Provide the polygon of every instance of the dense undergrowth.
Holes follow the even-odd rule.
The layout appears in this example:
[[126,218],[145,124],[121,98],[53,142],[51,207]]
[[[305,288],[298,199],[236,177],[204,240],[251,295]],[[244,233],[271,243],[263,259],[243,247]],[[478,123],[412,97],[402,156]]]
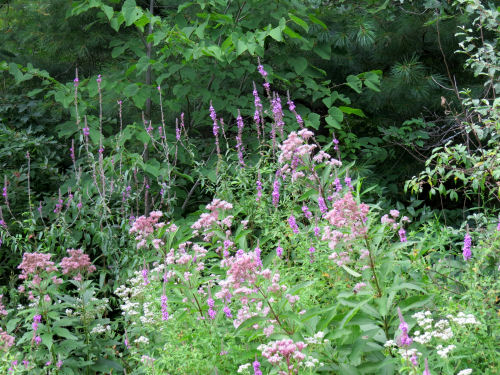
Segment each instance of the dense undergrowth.
[[[209,136],[188,124],[189,113],[169,122],[173,106],[164,109],[163,96],[169,91],[158,84],[154,91],[158,114],[133,121],[133,111],[118,97],[115,104],[117,84],[100,75],[91,79],[79,77],[58,88],[54,81],[51,94],[71,108],[71,120],[63,123],[36,99],[25,106],[44,109],[37,113],[26,111],[25,124],[35,117],[44,124],[25,130],[12,111],[17,99],[2,106],[0,159],[5,166],[0,211],[1,280],[0,293],[0,372],[7,374],[284,374],[499,374],[500,368],[498,308],[500,260],[500,222],[498,216],[499,139],[498,46],[464,27],[459,51],[467,56],[467,65],[486,83],[483,97],[477,100],[473,92],[455,87],[457,106],[443,98],[449,126],[441,135],[453,134],[451,140],[433,148],[424,170],[404,184],[413,195],[404,203],[386,198],[390,187],[375,184],[382,180],[357,157],[350,132],[341,125],[344,114],[366,115],[360,109],[333,105],[337,99],[347,105],[348,98],[339,93],[322,98],[329,111],[323,117],[294,104],[294,93],[274,87],[272,67],[262,61],[244,68],[256,77],[252,94],[240,103],[253,103],[252,109],[225,107],[219,96],[204,109],[205,122],[211,121]],[[487,35],[498,35],[498,12],[472,0],[456,2]],[[380,74],[374,70],[346,80],[349,88],[379,90]],[[388,132],[410,147],[413,140],[427,139],[421,134],[413,139],[403,125]],[[142,12],[124,7],[123,13],[139,23]],[[40,74],[47,87],[50,75],[30,68],[19,74]],[[44,127],[58,126],[60,138],[45,134]],[[416,120],[410,126],[433,129],[440,126]],[[220,113],[233,112],[234,121],[225,122]],[[445,209],[450,202],[464,204],[462,209]],[[432,199],[439,199],[441,209],[432,209]],[[320,118],[331,127],[321,127]]]

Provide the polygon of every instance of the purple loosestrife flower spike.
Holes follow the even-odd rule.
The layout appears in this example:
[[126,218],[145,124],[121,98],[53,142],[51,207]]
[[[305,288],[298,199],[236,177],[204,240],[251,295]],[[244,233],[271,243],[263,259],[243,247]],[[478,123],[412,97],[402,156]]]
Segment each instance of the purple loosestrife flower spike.
[[468,232],[464,237],[463,256],[464,260],[467,261],[471,258],[471,237]]
[[401,228],[398,232],[400,238],[400,242],[407,242],[406,233],[405,229],[403,228]]
[[263,374],[261,370],[260,369],[261,365],[259,361],[255,360],[253,363],[254,373],[254,375],[261,375]]
[[238,110],[237,122],[238,128],[238,132],[236,138],[236,147],[238,152],[238,156],[241,168],[242,167],[246,166],[245,165],[243,158],[243,151],[242,134],[244,125],[243,120],[240,113],[240,110]]
[[322,196],[319,196],[318,199],[318,205],[321,212],[322,213],[324,214],[325,213],[329,210],[328,209],[326,205],[325,201]]
[[279,258],[281,258],[283,254],[283,249],[280,245],[279,243],[276,249],[276,253]]
[[281,183],[279,179],[279,177],[277,177],[274,182],[273,186],[272,199],[273,204],[277,209],[279,202],[279,200],[280,196],[279,191]]
[[350,177],[345,177],[344,181],[346,185],[351,190],[353,190],[353,185],[352,187],[351,181],[352,181]]
[[500,218],[499,218],[497,226],[497,229],[495,230],[500,231]]
[[232,318],[232,314],[230,309],[226,304],[223,309],[223,311],[225,314],[227,318]]
[[313,215],[312,214],[309,209],[307,205],[303,205],[302,208],[302,212],[303,210],[304,215],[307,219],[311,219]]
[[167,308],[167,303],[168,299],[166,295],[164,293],[161,297],[161,306],[162,316],[162,320],[165,321],[169,319],[169,316]]
[[146,267],[144,266],[143,270],[142,271],[142,275],[144,282],[143,280],[143,285],[145,285],[145,286],[149,284],[148,275],[148,271]]
[[422,375],[431,375],[428,364],[428,360],[429,359],[425,358],[425,369]]
[[409,330],[408,324],[406,323],[399,307],[397,308],[400,322],[399,329],[400,329],[402,333],[400,337],[398,339],[398,344],[401,346],[409,346],[411,345],[413,341],[409,336],[408,334]]
[[295,234],[297,234],[299,233],[299,229],[296,222],[295,218],[292,214],[288,219],[288,224],[289,222],[290,227]]
[[339,193],[342,189],[342,185],[339,179],[340,178],[336,178],[334,182],[335,184],[336,192]]
[[259,202],[261,197],[262,197],[262,184],[259,178],[256,182],[257,189],[257,193],[256,202]]

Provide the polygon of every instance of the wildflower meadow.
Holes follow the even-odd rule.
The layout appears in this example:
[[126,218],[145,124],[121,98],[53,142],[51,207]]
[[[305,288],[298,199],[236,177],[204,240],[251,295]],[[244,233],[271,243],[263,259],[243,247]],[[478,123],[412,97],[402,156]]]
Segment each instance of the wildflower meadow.
[[[2,196],[0,200],[0,374],[251,375],[376,374],[437,375],[500,374],[500,160],[499,9],[484,1],[248,1],[50,1],[42,6],[35,1],[0,4],[0,27],[13,31],[28,19],[47,25],[36,32],[26,25],[22,43],[6,38],[0,49],[0,152]],[[66,22],[59,30],[73,30],[54,39],[52,51],[42,52],[33,38],[51,34],[59,14]],[[397,44],[384,28],[386,23],[406,30],[408,40]],[[44,69],[43,58],[50,55],[67,71]],[[30,49],[38,59],[21,61],[22,48]],[[414,34],[424,29],[422,52]],[[384,61],[395,54],[391,67]]]

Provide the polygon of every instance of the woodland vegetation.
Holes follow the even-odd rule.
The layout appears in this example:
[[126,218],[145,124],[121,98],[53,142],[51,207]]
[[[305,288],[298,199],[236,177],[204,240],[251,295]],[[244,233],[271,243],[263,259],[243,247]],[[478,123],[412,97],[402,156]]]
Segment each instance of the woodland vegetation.
[[456,375],[500,373],[499,273],[500,269],[500,6],[487,0],[78,0],[0,0],[0,374],[281,374],[390,374]]

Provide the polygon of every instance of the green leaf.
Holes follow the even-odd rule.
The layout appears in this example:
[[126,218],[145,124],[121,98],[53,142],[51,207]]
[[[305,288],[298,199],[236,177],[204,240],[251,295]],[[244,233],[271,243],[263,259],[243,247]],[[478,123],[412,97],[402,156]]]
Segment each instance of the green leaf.
[[302,37],[302,36],[287,26],[283,29],[283,33],[284,33],[290,37],[296,39],[301,39]]
[[334,128],[340,130],[341,128],[341,124],[331,116],[327,116],[325,119],[327,123],[327,126],[325,127]]
[[343,120],[343,112],[337,107],[330,107],[328,111],[329,115],[335,119],[338,123],[341,123]]
[[7,332],[11,332],[16,328],[17,324],[21,319],[22,318],[17,318],[9,320],[7,324],[6,323],[6,328]]
[[108,19],[110,21],[113,16],[114,12],[113,8],[107,5],[103,4],[101,6],[102,11],[104,12]]
[[234,331],[235,336],[242,330],[244,329],[252,326],[259,323],[260,322],[265,321],[268,319],[260,316],[254,316],[242,322],[238,327],[235,332]]
[[318,44],[313,50],[317,55],[326,60],[329,60],[331,55],[331,46],[328,44]]
[[97,372],[101,372],[105,373],[112,372],[112,370],[116,370],[119,372],[123,372],[124,370],[122,366],[118,363],[114,361],[107,359],[102,358],[98,360],[91,366],[91,369]]
[[312,22],[322,27],[323,29],[328,30],[328,28],[325,23],[324,23],[316,17],[314,15],[310,14],[308,16],[311,21]]
[[271,29],[271,31],[269,33],[270,36],[277,41],[281,41],[280,42],[283,40],[282,35],[282,31],[280,27],[278,27]]
[[13,75],[16,82],[16,85],[24,80],[24,76],[23,74],[17,65],[18,64],[12,63],[10,63],[9,66],[9,71],[11,75]]
[[340,329],[344,328],[344,327],[358,312],[361,308],[362,307],[369,302],[372,298],[370,298],[368,299],[363,301],[359,303],[350,311],[345,316],[340,323],[339,327]]
[[361,87],[362,89],[362,82],[359,77],[353,75],[349,75],[347,78],[347,85],[352,88],[352,89],[358,93],[360,93],[362,92]]
[[55,334],[61,337],[72,340],[78,340],[78,338],[71,333],[68,329],[61,327],[54,327],[53,330]]
[[137,84],[129,84],[123,91],[123,95],[126,97],[132,97],[138,93],[139,89],[139,88]]
[[53,339],[52,335],[48,333],[43,333],[45,334],[41,334],[42,343],[46,346],[49,351],[51,350],[53,343]]
[[298,17],[290,13],[289,12],[289,16],[291,20],[300,26],[307,32],[309,31],[309,27],[307,23],[305,21]]
[[362,110],[360,109],[343,106],[340,106],[339,109],[344,113],[348,114],[352,114],[356,115],[360,117],[366,118],[366,116]]
[[142,14],[142,12],[137,8],[135,0],[126,0],[123,5],[121,13],[122,13],[125,21],[126,26],[130,26],[131,25],[138,19],[139,19]]
[[307,127],[312,127],[313,129],[318,130],[320,125],[320,115],[312,112],[310,113],[309,113],[306,120],[305,121]]
[[342,265],[342,268],[351,275],[358,278],[362,276],[362,275],[350,268],[344,265]]
[[302,74],[306,69],[308,64],[307,59],[303,57],[299,57],[293,58],[293,57],[289,59],[289,63],[294,69],[297,74],[298,75]]

